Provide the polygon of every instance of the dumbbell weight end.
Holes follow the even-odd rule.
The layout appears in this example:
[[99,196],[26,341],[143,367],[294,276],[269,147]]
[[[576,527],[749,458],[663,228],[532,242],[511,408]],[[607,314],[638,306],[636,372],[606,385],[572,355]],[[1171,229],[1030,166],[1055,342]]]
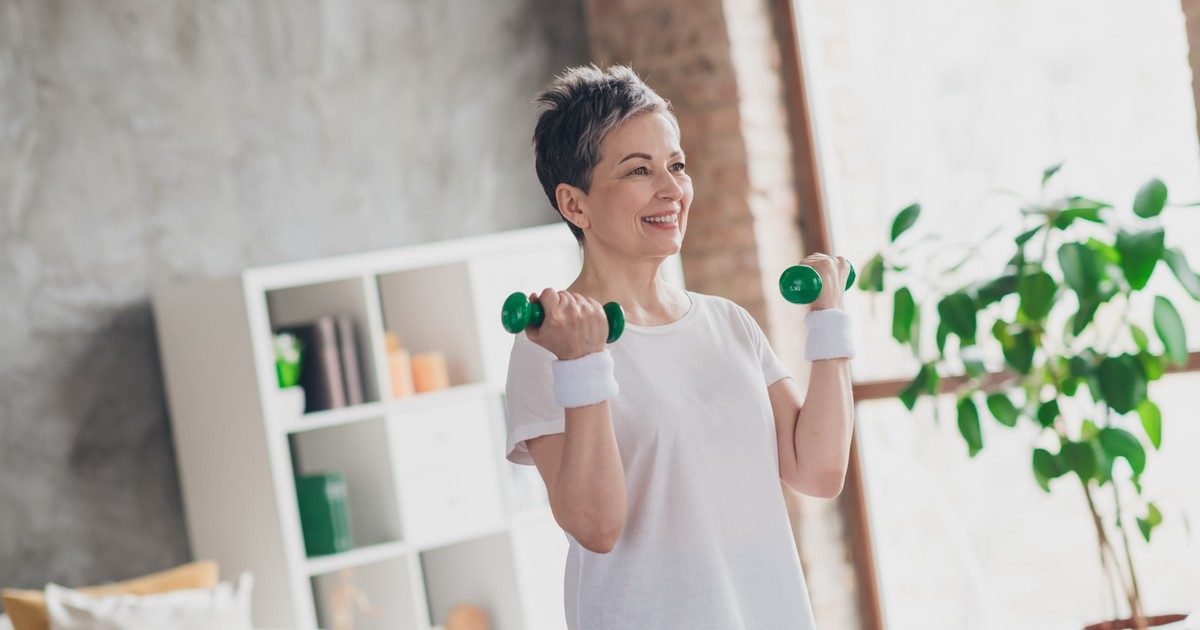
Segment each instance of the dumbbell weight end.
[[[780,291],[783,297],[790,302],[798,304],[807,304],[816,300],[822,289],[822,281],[818,272],[809,265],[794,265],[784,270],[780,277],[779,282]],[[846,291],[851,288],[856,276],[855,267],[851,264],[845,287]]]
[[[528,327],[539,327],[544,319],[544,309],[541,304],[529,300],[528,296],[521,292],[513,292],[503,303],[501,318],[503,327],[510,333],[516,334],[524,330]],[[603,306],[608,324],[609,332],[606,343],[613,343],[620,337],[624,329],[625,321],[623,310],[617,302],[609,302]]]

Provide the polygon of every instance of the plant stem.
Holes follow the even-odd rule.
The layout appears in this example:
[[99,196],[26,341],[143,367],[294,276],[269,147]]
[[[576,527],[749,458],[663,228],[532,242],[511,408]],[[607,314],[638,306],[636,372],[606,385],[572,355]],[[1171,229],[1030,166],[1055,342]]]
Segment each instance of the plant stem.
[[[1120,564],[1105,532],[1102,522],[1091,494],[1089,482],[1081,482],[1097,534],[1102,558],[1102,564],[1111,577],[1114,573],[1120,581],[1130,608],[1131,614],[1136,617],[1140,611],[1136,595],[1132,591],[1124,576],[1120,571]],[[1107,552],[1112,563],[1111,567],[1103,562],[1104,552]]]
[[1140,593],[1130,547],[1128,534],[1121,514],[1120,496],[1115,479],[1110,481],[1113,491],[1116,514],[1117,528],[1121,535],[1128,568],[1133,597],[1131,601],[1131,614],[1138,630],[1144,630],[1148,626],[1142,610]]

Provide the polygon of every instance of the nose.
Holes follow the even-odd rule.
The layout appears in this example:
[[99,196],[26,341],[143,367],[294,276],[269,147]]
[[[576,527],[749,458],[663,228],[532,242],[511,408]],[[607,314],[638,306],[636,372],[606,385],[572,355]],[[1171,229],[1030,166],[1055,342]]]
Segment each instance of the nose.
[[663,180],[659,184],[659,194],[660,198],[676,200],[681,199],[684,192],[680,183],[674,174],[668,173],[659,178]]

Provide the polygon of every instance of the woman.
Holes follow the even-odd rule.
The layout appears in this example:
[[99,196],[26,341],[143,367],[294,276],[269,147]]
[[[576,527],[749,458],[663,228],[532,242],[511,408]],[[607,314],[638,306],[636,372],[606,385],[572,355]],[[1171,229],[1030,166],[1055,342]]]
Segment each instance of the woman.
[[[545,106],[534,132],[537,173],[549,199],[584,249],[583,269],[570,288],[530,294],[546,311],[542,325],[515,336],[507,382],[507,459],[536,467],[546,484],[552,513],[569,538],[564,593],[568,627],[573,630],[686,628],[813,629],[815,625],[779,482],[813,496],[834,497],[840,492],[852,427],[848,361],[853,354],[841,298],[849,264],[840,257],[813,255],[804,260],[822,275],[825,289],[808,314],[807,359],[815,361],[806,412],[801,414],[800,393],[751,315],[729,299],[676,288],[659,276],[662,262],[680,250],[694,193],[671,106],[623,65],[601,70],[591,65],[569,69],[537,97]],[[604,302],[619,302],[627,315],[623,337],[608,347]]]

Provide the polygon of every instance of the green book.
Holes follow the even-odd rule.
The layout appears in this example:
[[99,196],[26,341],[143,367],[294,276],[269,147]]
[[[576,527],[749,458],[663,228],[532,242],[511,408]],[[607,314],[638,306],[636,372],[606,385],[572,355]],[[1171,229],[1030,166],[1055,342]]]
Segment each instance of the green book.
[[296,488],[306,553],[309,557],[348,551],[354,546],[350,529],[349,512],[345,480],[340,472],[330,471],[296,477]]

